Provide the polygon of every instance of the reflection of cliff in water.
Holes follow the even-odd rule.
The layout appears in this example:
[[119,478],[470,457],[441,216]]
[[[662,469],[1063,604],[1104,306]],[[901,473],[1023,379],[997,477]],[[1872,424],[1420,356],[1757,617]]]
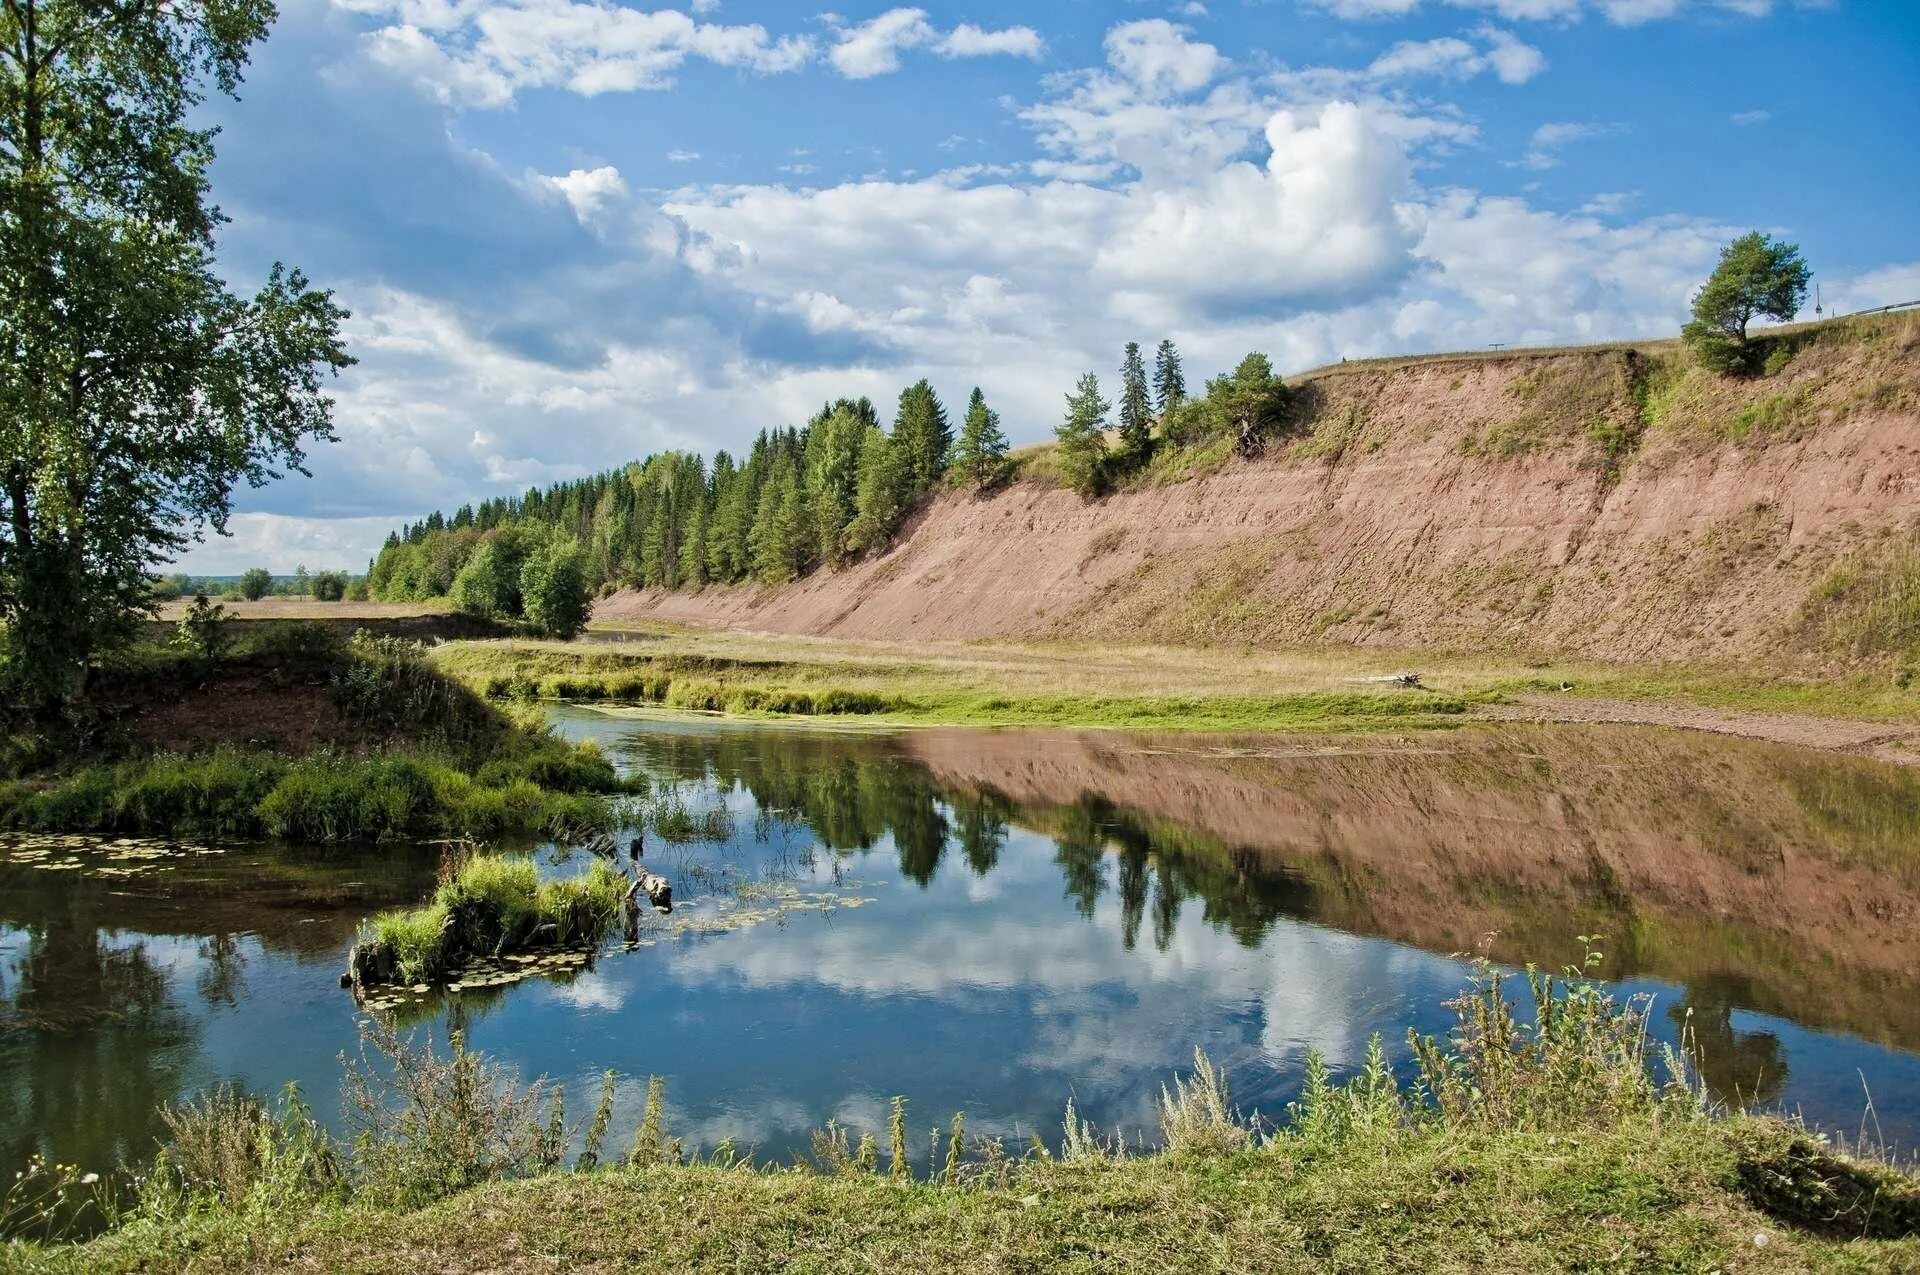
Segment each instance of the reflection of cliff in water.
[[628,744],[656,770],[747,788],[769,813],[800,823],[837,851],[870,850],[890,834],[905,874],[926,883],[951,853],[975,873],[991,870],[1010,824],[1054,839],[1067,894],[1088,912],[1104,892],[1117,895],[1127,941],[1166,944],[1188,908],[1251,945],[1282,915],[1449,952],[1488,948],[1498,960],[1563,965],[1581,932],[1605,935],[1608,976],[1646,975],[1687,986],[1701,1045],[1718,1058],[1715,1087],[1762,1097],[1781,1083],[1777,1040],[1735,1034],[1729,1014],[1747,1008],[1908,1048],[1920,1045],[1920,957],[1909,940],[1920,920],[1920,774],[1898,767],[1735,740],[1631,728],[1497,728],[1424,735],[1305,741],[1132,736],[1103,732],[921,731],[886,737],[767,731],[638,734]]

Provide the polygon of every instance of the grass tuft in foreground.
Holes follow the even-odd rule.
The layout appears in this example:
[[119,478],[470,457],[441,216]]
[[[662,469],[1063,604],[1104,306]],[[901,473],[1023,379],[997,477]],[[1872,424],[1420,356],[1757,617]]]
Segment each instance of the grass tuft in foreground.
[[13,1266],[61,1270],[192,1265],[209,1271],[293,1264],[336,1270],[388,1270],[401,1253],[413,1267],[512,1268],[533,1251],[564,1267],[869,1269],[911,1262],[937,1269],[1480,1270],[1902,1270],[1920,1260],[1920,1182],[1883,1164],[1847,1157],[1790,1123],[1716,1113],[1675,1056],[1649,1050],[1645,1001],[1616,1002],[1578,969],[1559,980],[1533,975],[1534,1013],[1520,1013],[1491,969],[1454,1003],[1457,1025],[1446,1040],[1416,1039],[1412,1083],[1397,1079],[1377,1039],[1358,1073],[1336,1084],[1316,1055],[1301,1097],[1276,1125],[1235,1111],[1222,1073],[1205,1057],[1162,1093],[1158,1152],[1127,1152],[1122,1136],[1095,1132],[1069,1109],[1064,1139],[1010,1150],[999,1138],[967,1138],[964,1116],[934,1132],[926,1161],[911,1161],[904,1102],[894,1101],[881,1160],[878,1132],[829,1124],[812,1138],[813,1154],[789,1166],[755,1165],[728,1143],[692,1160],[666,1130],[662,1085],[653,1080],[624,1164],[602,1168],[615,1087],[609,1076],[571,1172],[564,1151],[581,1133],[550,1086],[519,1083],[456,1042],[442,1058],[370,1023],[366,1039],[377,1058],[350,1064],[346,1090],[358,1137],[348,1148],[319,1133],[290,1096],[235,1121],[212,1105],[175,1109],[172,1141],[141,1198],[110,1233],[83,1246],[23,1245],[4,1252]]

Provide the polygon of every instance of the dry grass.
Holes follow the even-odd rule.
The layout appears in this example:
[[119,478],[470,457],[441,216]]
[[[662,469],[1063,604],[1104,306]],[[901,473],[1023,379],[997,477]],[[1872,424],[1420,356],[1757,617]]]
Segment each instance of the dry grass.
[[[253,601],[229,601],[222,604],[233,619],[243,621],[272,620],[394,620],[446,614],[453,609],[446,598],[405,602],[323,602],[304,596],[275,596]],[[178,621],[190,603],[190,598],[164,603],[159,610],[160,619],[170,623]]]

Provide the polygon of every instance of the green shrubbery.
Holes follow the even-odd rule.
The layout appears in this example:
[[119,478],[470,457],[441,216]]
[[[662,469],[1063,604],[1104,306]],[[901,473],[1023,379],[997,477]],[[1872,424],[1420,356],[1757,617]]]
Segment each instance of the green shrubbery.
[[[228,748],[200,755],[160,754],[114,764],[82,767],[58,778],[0,782],[0,828],[41,831],[187,835],[333,842],[520,835],[575,838],[612,829],[618,818],[603,795],[620,790],[618,782],[591,759],[569,763],[558,744],[490,762],[483,777],[473,778],[444,756],[410,750],[358,756],[324,752],[295,760],[262,752]],[[526,776],[531,770],[550,781],[546,787]]]
[[493,854],[473,854],[459,860],[443,877],[432,900],[423,907],[382,912],[362,927],[363,942],[385,945],[392,954],[395,980],[403,983],[444,980],[474,958],[492,958],[531,950],[594,945],[612,931],[622,917],[631,881],[606,861],[596,858],[585,873],[575,877],[541,881],[536,865],[528,858]]

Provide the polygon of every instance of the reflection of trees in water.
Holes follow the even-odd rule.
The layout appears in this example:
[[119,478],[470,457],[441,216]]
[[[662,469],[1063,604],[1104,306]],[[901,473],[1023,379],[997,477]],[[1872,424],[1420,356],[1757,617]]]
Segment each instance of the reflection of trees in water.
[[199,954],[203,964],[197,980],[197,987],[202,998],[210,1005],[235,1006],[245,990],[245,956],[240,950],[238,936],[228,933],[222,933],[200,940]]
[[970,871],[984,876],[996,867],[1013,823],[1044,832],[1053,842],[1066,896],[1086,918],[1094,915],[1099,899],[1117,884],[1123,943],[1131,951],[1149,917],[1153,944],[1163,951],[1170,945],[1185,900],[1199,899],[1205,922],[1227,930],[1248,947],[1260,943],[1280,915],[1312,915],[1313,891],[1298,877],[1264,867],[1258,855],[1182,826],[1146,819],[1095,793],[1067,806],[1021,807],[993,788],[940,786],[926,767],[901,755],[889,739],[723,732],[710,735],[640,733],[628,742],[648,768],[680,781],[703,781],[748,790],[762,810],[810,831],[823,845],[840,852],[867,851],[891,836],[903,875],[926,887],[933,881],[949,846],[956,846]]
[[1778,1036],[1769,1031],[1737,1032],[1732,1023],[1733,1010],[1754,1000],[1746,978],[1736,973],[1727,973],[1689,984],[1684,1000],[1670,1007],[1667,1013],[1679,1031],[1685,1033],[1686,1051],[1714,1099],[1735,1107],[1769,1103],[1780,1095],[1790,1074],[1784,1047]]
[[0,1166],[17,1168],[36,1151],[95,1170],[144,1161],[159,1133],[157,1108],[176,1094],[198,1041],[191,1020],[170,1001],[168,980],[141,942],[116,947],[102,942],[102,929],[87,910],[53,910],[44,924],[26,928],[26,949],[14,963],[12,996],[0,1003],[0,1020],[11,1024],[0,1053]]

